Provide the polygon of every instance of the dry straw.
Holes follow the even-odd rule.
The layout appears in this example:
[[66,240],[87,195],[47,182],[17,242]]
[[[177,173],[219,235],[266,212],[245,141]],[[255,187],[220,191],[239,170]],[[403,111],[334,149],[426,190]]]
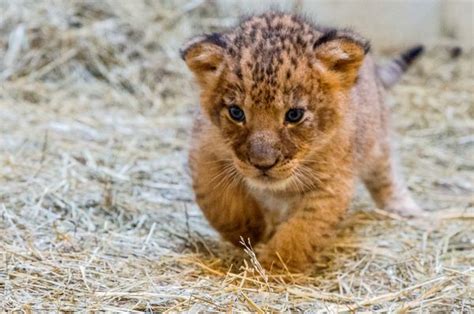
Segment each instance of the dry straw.
[[429,211],[429,218],[408,220],[380,210],[373,210],[365,192],[361,189],[334,245],[323,253],[312,271],[305,275],[293,274],[275,275],[261,270],[249,247],[238,250],[222,242],[206,223],[193,201],[186,165],[186,153],[192,111],[197,107],[196,91],[178,54],[179,45],[191,34],[217,29],[233,20],[220,18],[211,1],[15,1],[1,0],[0,5],[0,285],[0,309],[32,311],[45,310],[171,311],[200,310],[265,312],[290,310],[423,312],[450,311],[465,313],[472,311],[474,263],[474,79],[472,50],[453,60],[444,46],[434,47],[393,92],[394,125],[400,134],[398,144],[408,183],[420,204]]

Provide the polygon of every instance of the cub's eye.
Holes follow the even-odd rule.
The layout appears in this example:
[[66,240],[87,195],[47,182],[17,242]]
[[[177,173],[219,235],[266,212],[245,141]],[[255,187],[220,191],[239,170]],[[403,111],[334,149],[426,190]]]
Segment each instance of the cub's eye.
[[293,109],[289,109],[286,114],[285,117],[286,122],[292,123],[296,123],[300,121],[302,119],[304,114],[304,109],[294,108]]
[[228,109],[230,117],[234,120],[238,122],[241,122],[245,120],[245,115],[243,110],[237,106],[233,105],[235,106],[228,107],[230,108]]

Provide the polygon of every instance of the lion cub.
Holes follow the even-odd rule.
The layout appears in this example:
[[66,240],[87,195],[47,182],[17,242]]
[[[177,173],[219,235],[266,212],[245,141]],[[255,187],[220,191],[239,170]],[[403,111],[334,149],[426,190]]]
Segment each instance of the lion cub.
[[257,250],[259,261],[267,267],[281,265],[277,253],[291,270],[304,270],[312,262],[318,250],[328,242],[347,209],[353,194],[356,176],[361,177],[378,206],[405,214],[415,213],[419,210],[406,188],[397,176],[390,149],[388,123],[388,109],[384,102],[384,89],[393,85],[408,66],[422,51],[422,47],[413,48],[385,67],[378,67],[370,55],[368,42],[354,32],[318,27],[294,15],[272,12],[248,18],[235,28],[222,33],[216,33],[193,38],[182,50],[182,57],[196,78],[201,90],[201,110],[195,121],[192,146],[189,158],[196,200],[209,222],[227,240],[238,246],[241,237],[259,245]]

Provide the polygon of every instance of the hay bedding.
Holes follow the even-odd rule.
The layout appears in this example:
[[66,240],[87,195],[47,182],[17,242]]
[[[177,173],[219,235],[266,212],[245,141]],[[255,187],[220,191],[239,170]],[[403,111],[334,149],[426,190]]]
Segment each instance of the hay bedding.
[[474,263],[474,91],[473,52],[466,52],[459,60],[451,60],[443,47],[432,49],[393,92],[394,123],[401,135],[398,141],[409,184],[419,202],[430,212],[430,220],[408,220],[374,208],[362,188],[334,246],[324,252],[311,275],[272,275],[261,271],[250,252],[241,252],[220,241],[207,224],[193,202],[189,178],[185,165],[191,113],[196,104],[196,92],[177,52],[179,45],[191,34],[216,28],[231,21],[217,16],[212,4],[202,1],[0,1],[0,259],[0,309],[5,310],[105,310],[118,311],[209,310],[278,311],[288,310],[359,311],[450,311],[467,313],[472,311]]

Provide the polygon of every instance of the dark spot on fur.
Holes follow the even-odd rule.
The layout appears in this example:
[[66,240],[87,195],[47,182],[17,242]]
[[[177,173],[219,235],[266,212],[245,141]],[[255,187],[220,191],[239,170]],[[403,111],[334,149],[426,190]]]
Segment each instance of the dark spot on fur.
[[213,33],[208,35],[207,34],[205,41],[210,43],[214,44],[223,48],[226,48],[227,45],[222,35],[222,34],[217,33]]
[[293,67],[296,67],[297,65],[297,61],[296,57],[292,56],[291,59],[291,63]]
[[325,33],[314,43],[313,48],[315,48],[327,42],[331,41],[335,39],[337,35],[337,30],[335,29],[331,29]]
[[191,48],[198,44],[205,43],[210,43],[223,48],[226,48],[227,44],[224,39],[223,35],[218,33],[212,33],[210,34],[204,35],[204,37],[202,40],[191,45],[185,49],[181,49],[180,52],[180,56],[182,60],[185,60],[186,55],[190,48]]
[[236,72],[234,72],[239,79],[242,80],[243,78],[241,67],[240,66],[234,71]]
[[313,45],[313,49],[314,48],[336,39],[345,39],[353,42],[357,44],[364,49],[364,53],[367,54],[370,50],[370,42],[366,40],[361,38],[357,35],[353,33],[353,36],[351,36],[351,32],[347,30],[340,31],[336,29],[330,29],[319,37]]

